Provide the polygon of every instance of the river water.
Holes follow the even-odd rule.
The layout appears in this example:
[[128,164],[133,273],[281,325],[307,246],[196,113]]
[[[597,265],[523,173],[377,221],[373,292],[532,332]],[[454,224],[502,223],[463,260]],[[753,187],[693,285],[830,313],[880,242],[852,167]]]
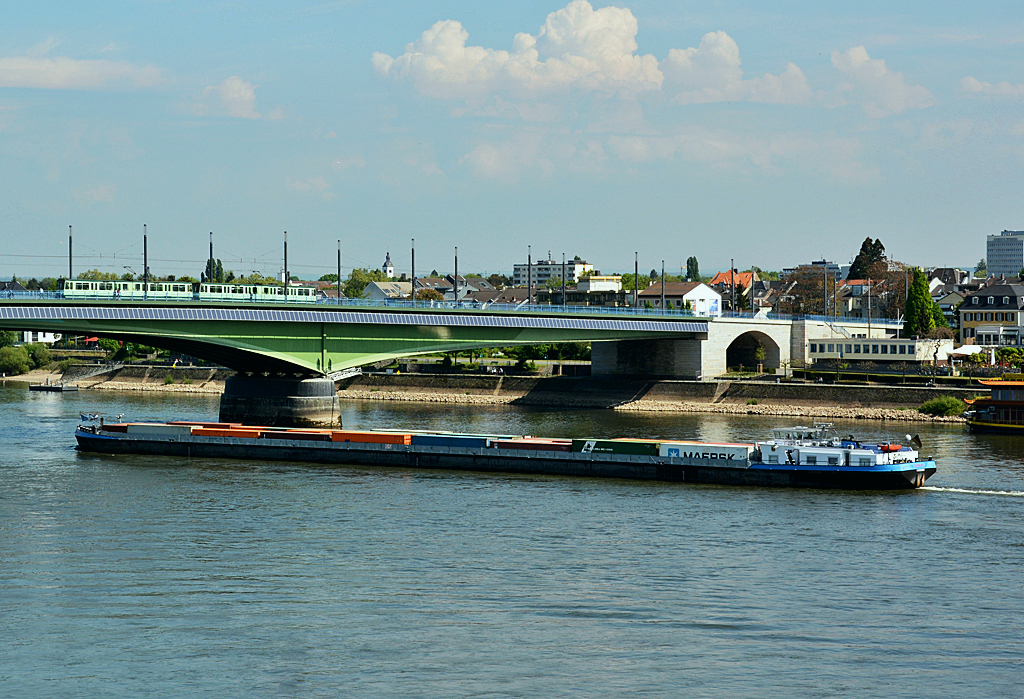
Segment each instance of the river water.
[[[926,489],[898,494],[759,489],[354,467],[77,454],[72,433],[82,410],[134,420],[217,419],[216,396],[117,393],[37,394],[9,382],[0,395],[0,697],[168,696],[615,697],[1016,697],[1024,695],[1024,453],[1013,438],[972,436],[955,426],[913,425],[941,468]],[[373,403],[345,404],[345,426],[451,429],[559,436],[657,436],[728,441],[762,438],[776,422],[756,417],[530,410],[505,407]],[[905,439],[906,426],[854,421],[837,427],[866,439]]]

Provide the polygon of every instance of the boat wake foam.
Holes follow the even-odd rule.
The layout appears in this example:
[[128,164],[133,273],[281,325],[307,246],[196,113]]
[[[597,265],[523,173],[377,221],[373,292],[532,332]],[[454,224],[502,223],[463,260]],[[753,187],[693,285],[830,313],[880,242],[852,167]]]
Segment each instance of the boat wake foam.
[[964,493],[962,494],[983,495],[1007,496],[1014,497],[1024,497],[1024,491],[1014,491],[992,490],[945,487],[927,486],[923,486],[918,489],[920,490],[941,492]]

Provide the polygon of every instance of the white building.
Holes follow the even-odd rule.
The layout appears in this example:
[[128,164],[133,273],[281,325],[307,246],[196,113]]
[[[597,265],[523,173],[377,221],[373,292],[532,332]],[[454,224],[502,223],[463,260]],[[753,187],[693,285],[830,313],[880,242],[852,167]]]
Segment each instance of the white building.
[[27,344],[30,343],[39,343],[52,344],[58,341],[62,338],[62,335],[58,333],[31,331],[24,331],[22,334],[22,342]]
[[1014,231],[1004,230],[998,235],[987,235],[987,250],[986,255],[987,271],[989,276],[1005,275],[1007,277],[1017,277],[1024,266],[1024,231]]
[[[551,279],[563,277],[563,263],[550,260],[538,260],[532,264],[532,283],[534,287],[543,286]],[[565,262],[565,280],[567,284],[575,284],[585,272],[594,272],[594,266],[581,260],[573,260]],[[514,264],[513,286],[527,286],[529,264]]]
[[594,275],[582,278],[578,281],[576,285],[578,291],[587,293],[594,292],[619,292],[622,288],[622,279],[620,275],[606,275],[602,276]]
[[369,283],[364,290],[363,297],[373,300],[380,300],[408,298],[411,294],[412,288],[412,282],[378,282],[374,281]]
[[[701,282],[668,282],[664,284],[665,309],[682,310],[687,308],[697,316],[720,316],[722,295],[714,289]],[[661,308],[662,286],[661,282],[655,282],[639,293],[639,304],[643,306],[650,303],[653,308]]]

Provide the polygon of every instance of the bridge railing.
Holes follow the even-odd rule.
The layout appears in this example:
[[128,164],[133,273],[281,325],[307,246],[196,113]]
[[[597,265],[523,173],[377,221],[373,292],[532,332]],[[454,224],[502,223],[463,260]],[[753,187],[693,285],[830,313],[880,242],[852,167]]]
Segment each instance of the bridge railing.
[[[149,292],[147,300],[186,303],[209,303],[213,304],[234,303],[241,306],[274,304],[303,305],[322,305],[359,308],[403,308],[469,310],[485,310],[502,312],[586,315],[635,316],[684,318],[700,318],[709,316],[696,314],[686,309],[667,309],[624,306],[615,307],[532,304],[501,304],[472,301],[430,301],[402,299],[389,299],[319,298],[311,300],[284,300],[274,296],[262,301],[258,296],[254,299],[182,299],[178,296]],[[831,323],[851,323],[865,324],[868,319],[814,315],[802,315],[775,313],[721,312],[710,315],[725,318],[735,318],[781,320],[810,320]],[[0,302],[5,298],[13,300],[67,300],[61,291],[0,291]],[[131,299],[114,299],[108,293],[92,295],[76,292],[74,300],[86,300],[131,302]],[[882,318],[871,318],[871,324],[888,327],[902,327],[902,320]]]

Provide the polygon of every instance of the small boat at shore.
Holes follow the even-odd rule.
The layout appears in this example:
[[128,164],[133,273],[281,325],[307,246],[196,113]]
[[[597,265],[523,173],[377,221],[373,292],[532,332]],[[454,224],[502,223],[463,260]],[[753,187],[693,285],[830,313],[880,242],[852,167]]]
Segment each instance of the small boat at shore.
[[751,443],[713,443],[673,440],[628,439],[558,439],[527,436],[381,430],[292,429],[203,422],[131,423],[99,424],[81,425],[75,431],[79,451],[112,454],[141,454],[204,458],[229,458],[495,472],[617,478],[730,485],[884,490],[918,488],[937,471],[936,462],[910,447],[896,444],[864,444],[849,437],[839,437],[830,423],[774,429],[770,440]]

